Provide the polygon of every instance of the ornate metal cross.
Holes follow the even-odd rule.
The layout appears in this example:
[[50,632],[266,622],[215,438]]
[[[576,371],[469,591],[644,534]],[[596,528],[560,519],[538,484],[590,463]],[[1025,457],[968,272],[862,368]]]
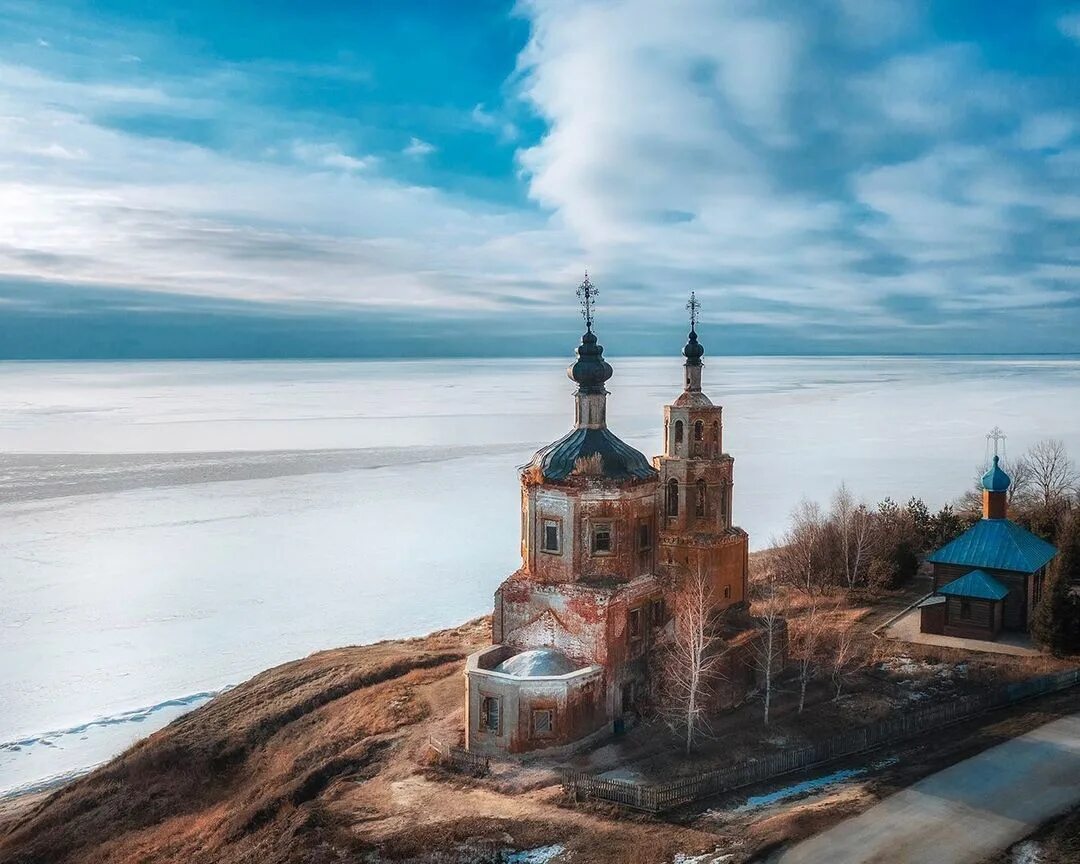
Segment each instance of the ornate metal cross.
[[696,299],[695,291],[691,291],[690,298],[686,305],[686,309],[690,312],[690,317],[691,329],[695,331],[698,318],[698,312],[700,308],[700,304]]
[[1007,437],[1000,427],[995,426],[987,436],[988,442],[993,440],[994,454],[995,456],[999,456],[999,442],[1004,442]]
[[595,303],[595,298],[598,294],[598,289],[590,282],[586,271],[584,280],[578,288],[576,294],[580,300],[583,318],[586,324],[588,332],[591,328],[593,321],[593,310]]

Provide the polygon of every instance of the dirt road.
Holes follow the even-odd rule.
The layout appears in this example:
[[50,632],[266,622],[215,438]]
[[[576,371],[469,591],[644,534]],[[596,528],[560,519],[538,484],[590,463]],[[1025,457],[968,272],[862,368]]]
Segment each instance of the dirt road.
[[1080,713],[1047,724],[932,775],[854,817],[768,860],[779,864],[975,864],[1033,831],[1037,826],[1080,801]]

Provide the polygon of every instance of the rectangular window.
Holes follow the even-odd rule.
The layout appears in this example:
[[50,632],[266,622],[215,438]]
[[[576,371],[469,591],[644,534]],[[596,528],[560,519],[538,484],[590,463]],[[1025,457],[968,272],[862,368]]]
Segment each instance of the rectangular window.
[[661,598],[652,601],[650,605],[650,615],[652,625],[656,627],[662,626],[665,619],[665,607],[664,600]]
[[638,548],[643,551],[651,548],[651,532],[649,522],[641,522],[638,527]]
[[612,527],[610,523],[594,523],[592,533],[592,550],[593,554],[609,554],[612,550],[613,546],[612,539]]
[[972,616],[972,611],[970,602],[965,599],[961,599],[960,604],[960,615],[961,619],[970,619]]
[[549,553],[559,554],[561,551],[561,524],[556,520],[544,520],[542,528],[542,551]]
[[483,697],[481,703],[481,730],[498,734],[500,725],[500,703],[498,697]]
[[642,634],[642,610],[638,608],[630,610],[629,617],[629,631],[631,640],[635,640],[641,638]]
[[727,584],[724,588],[723,595],[725,599],[730,599],[731,595],[731,586]]
[[550,709],[540,709],[532,711],[531,717],[533,737],[547,737],[554,734],[553,717],[554,712]]

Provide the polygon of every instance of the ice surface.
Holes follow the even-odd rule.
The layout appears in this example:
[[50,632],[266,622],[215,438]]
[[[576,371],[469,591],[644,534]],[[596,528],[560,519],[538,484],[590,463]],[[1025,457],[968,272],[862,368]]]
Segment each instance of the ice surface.
[[[563,359],[517,361],[192,363],[0,363],[0,743],[42,738],[31,746],[0,749],[0,790],[80,769],[106,758],[183,711],[174,705],[125,722],[91,726],[78,735],[42,736],[41,730],[62,730],[235,683],[268,666],[323,648],[431,631],[489,611],[493,590],[517,566],[520,517],[516,467],[571,426],[574,411]],[[933,508],[965,491],[982,463],[985,432],[996,423],[1006,430],[1011,453],[1052,434],[1080,455],[1080,361],[1074,359],[706,358],[705,389],[724,410],[725,446],[736,458],[734,512],[758,549],[781,532],[793,505],[805,494],[824,499],[842,479],[865,498],[923,496]],[[651,456],[661,448],[662,408],[681,388],[680,359],[615,359],[608,416],[619,437]]]

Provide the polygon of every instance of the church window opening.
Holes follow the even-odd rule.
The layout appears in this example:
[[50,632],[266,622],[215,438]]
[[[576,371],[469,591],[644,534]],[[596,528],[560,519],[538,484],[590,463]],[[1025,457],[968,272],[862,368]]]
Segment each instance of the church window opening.
[[561,524],[556,520],[543,520],[542,543],[542,551],[549,553],[558,554],[561,552]]
[[612,524],[606,523],[596,523],[593,525],[592,538],[592,550],[593,554],[607,554],[611,553],[613,548]]
[[702,441],[704,437],[704,421],[699,420],[694,423],[694,441]]
[[730,599],[731,595],[731,586],[727,584],[724,588],[723,595],[725,599]]
[[674,437],[675,453],[679,452],[680,445],[682,444],[684,435],[684,428],[682,420],[676,420],[674,428]]
[[629,611],[629,634],[632,642],[641,639],[642,635],[642,612],[641,608],[636,608]]
[[483,697],[481,705],[481,730],[491,732],[498,733],[500,725],[500,700],[496,697]]
[[650,526],[648,522],[641,522],[638,526],[638,546],[639,550],[644,551],[650,549],[652,544]]
[[532,725],[532,733],[533,737],[545,737],[550,736],[554,733],[553,714],[554,712],[550,709],[538,709],[532,711],[531,717]]
[[696,500],[695,515],[699,517],[705,517],[707,510],[707,487],[704,479],[698,479],[696,483]]
[[658,627],[663,625],[665,618],[665,604],[663,598],[659,598],[651,601],[650,609],[651,626]]
[[679,488],[677,479],[671,479],[667,485],[667,512],[668,516],[677,516],[679,512]]

